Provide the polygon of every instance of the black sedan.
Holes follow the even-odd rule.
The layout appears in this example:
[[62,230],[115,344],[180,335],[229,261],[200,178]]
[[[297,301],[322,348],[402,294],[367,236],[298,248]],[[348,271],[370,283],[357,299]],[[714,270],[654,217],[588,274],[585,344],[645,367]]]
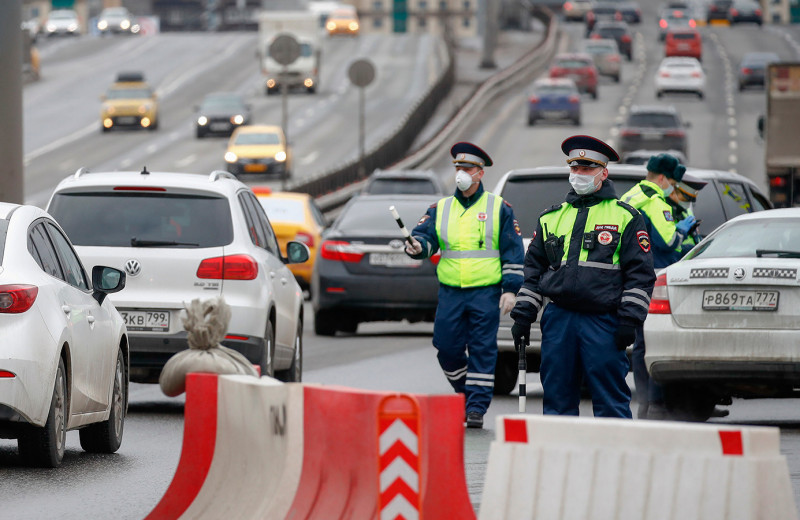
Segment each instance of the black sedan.
[[360,322],[379,321],[433,321],[438,299],[438,280],[436,276],[437,255],[430,259],[415,260],[405,254],[403,236],[389,209],[393,205],[409,229],[413,228],[429,207],[439,199],[441,195],[359,195],[350,200],[332,225],[323,235],[314,264],[312,286],[317,287],[312,296],[316,334],[330,336],[339,331],[354,333]]
[[743,23],[747,22],[754,23],[760,26],[763,24],[762,10],[760,5],[758,2],[751,0],[735,0],[728,11],[729,20],[731,25],[739,23]]
[[771,63],[780,61],[779,57],[776,53],[770,52],[752,52],[744,54],[740,63],[738,71],[738,88],[741,91],[750,86],[758,86],[763,88],[765,85],[766,72],[767,66]]
[[201,104],[196,110],[195,126],[197,138],[202,138],[209,134],[215,134],[230,136],[235,129],[250,122],[251,116],[251,106],[246,103],[241,95],[231,92],[219,92],[206,95]]

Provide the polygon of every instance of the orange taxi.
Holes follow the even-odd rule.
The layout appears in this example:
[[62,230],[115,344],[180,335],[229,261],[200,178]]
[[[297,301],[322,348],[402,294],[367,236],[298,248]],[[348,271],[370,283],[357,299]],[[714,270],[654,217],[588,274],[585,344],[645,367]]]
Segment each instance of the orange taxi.
[[303,263],[288,265],[301,287],[311,292],[311,281],[316,249],[320,242],[322,232],[327,225],[326,219],[312,197],[305,193],[272,191],[268,186],[253,186],[252,189],[264,209],[277,237],[281,252],[285,257],[287,242],[294,240],[306,244],[310,251],[309,260]]

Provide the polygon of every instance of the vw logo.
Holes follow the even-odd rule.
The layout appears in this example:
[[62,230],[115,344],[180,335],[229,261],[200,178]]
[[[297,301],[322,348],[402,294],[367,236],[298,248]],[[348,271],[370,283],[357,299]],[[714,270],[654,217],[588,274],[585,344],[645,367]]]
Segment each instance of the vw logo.
[[745,269],[740,267],[741,268],[736,268],[733,273],[734,278],[737,280],[741,280],[745,278],[746,273]]
[[399,249],[403,247],[403,241],[396,239],[394,239],[389,242],[389,246],[394,249]]
[[130,276],[134,277],[140,274],[141,270],[141,266],[138,260],[132,259],[126,261],[124,268],[125,272]]

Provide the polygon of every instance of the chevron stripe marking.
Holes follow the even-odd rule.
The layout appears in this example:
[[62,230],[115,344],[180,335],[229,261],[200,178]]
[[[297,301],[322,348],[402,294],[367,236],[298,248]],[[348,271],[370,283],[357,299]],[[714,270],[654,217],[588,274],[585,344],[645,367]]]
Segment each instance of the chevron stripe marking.
[[398,442],[388,449],[385,453],[380,456],[379,467],[383,468],[387,466],[396,458],[401,458],[410,466],[416,470],[419,468],[419,463],[418,456],[414,454],[402,443]]
[[419,476],[416,470],[410,466],[402,459],[398,458],[381,471],[380,476],[380,491],[382,492],[393,482],[399,478],[406,482],[415,492],[419,492]]
[[419,513],[413,505],[401,495],[397,495],[390,503],[385,506],[381,512],[380,517],[381,520],[396,520],[399,518],[403,520],[419,520]]
[[395,496],[400,495],[404,496],[411,504],[416,504],[420,501],[419,496],[415,491],[411,489],[407,483],[400,479],[396,479],[384,492],[379,493],[379,497],[382,504],[388,504]]
[[400,419],[395,419],[388,428],[380,434],[379,443],[379,454],[383,454],[396,442],[402,442],[413,454],[418,455],[418,441],[417,434],[413,431]]

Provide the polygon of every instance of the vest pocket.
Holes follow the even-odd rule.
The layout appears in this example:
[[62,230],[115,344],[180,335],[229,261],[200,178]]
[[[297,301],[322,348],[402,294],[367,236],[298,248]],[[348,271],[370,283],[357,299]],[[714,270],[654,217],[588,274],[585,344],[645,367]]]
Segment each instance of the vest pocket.
[[587,247],[589,239],[585,238],[583,247],[588,250],[587,261],[594,262],[613,264],[613,258],[620,241],[620,233],[609,231],[593,231],[593,237],[592,246]]

